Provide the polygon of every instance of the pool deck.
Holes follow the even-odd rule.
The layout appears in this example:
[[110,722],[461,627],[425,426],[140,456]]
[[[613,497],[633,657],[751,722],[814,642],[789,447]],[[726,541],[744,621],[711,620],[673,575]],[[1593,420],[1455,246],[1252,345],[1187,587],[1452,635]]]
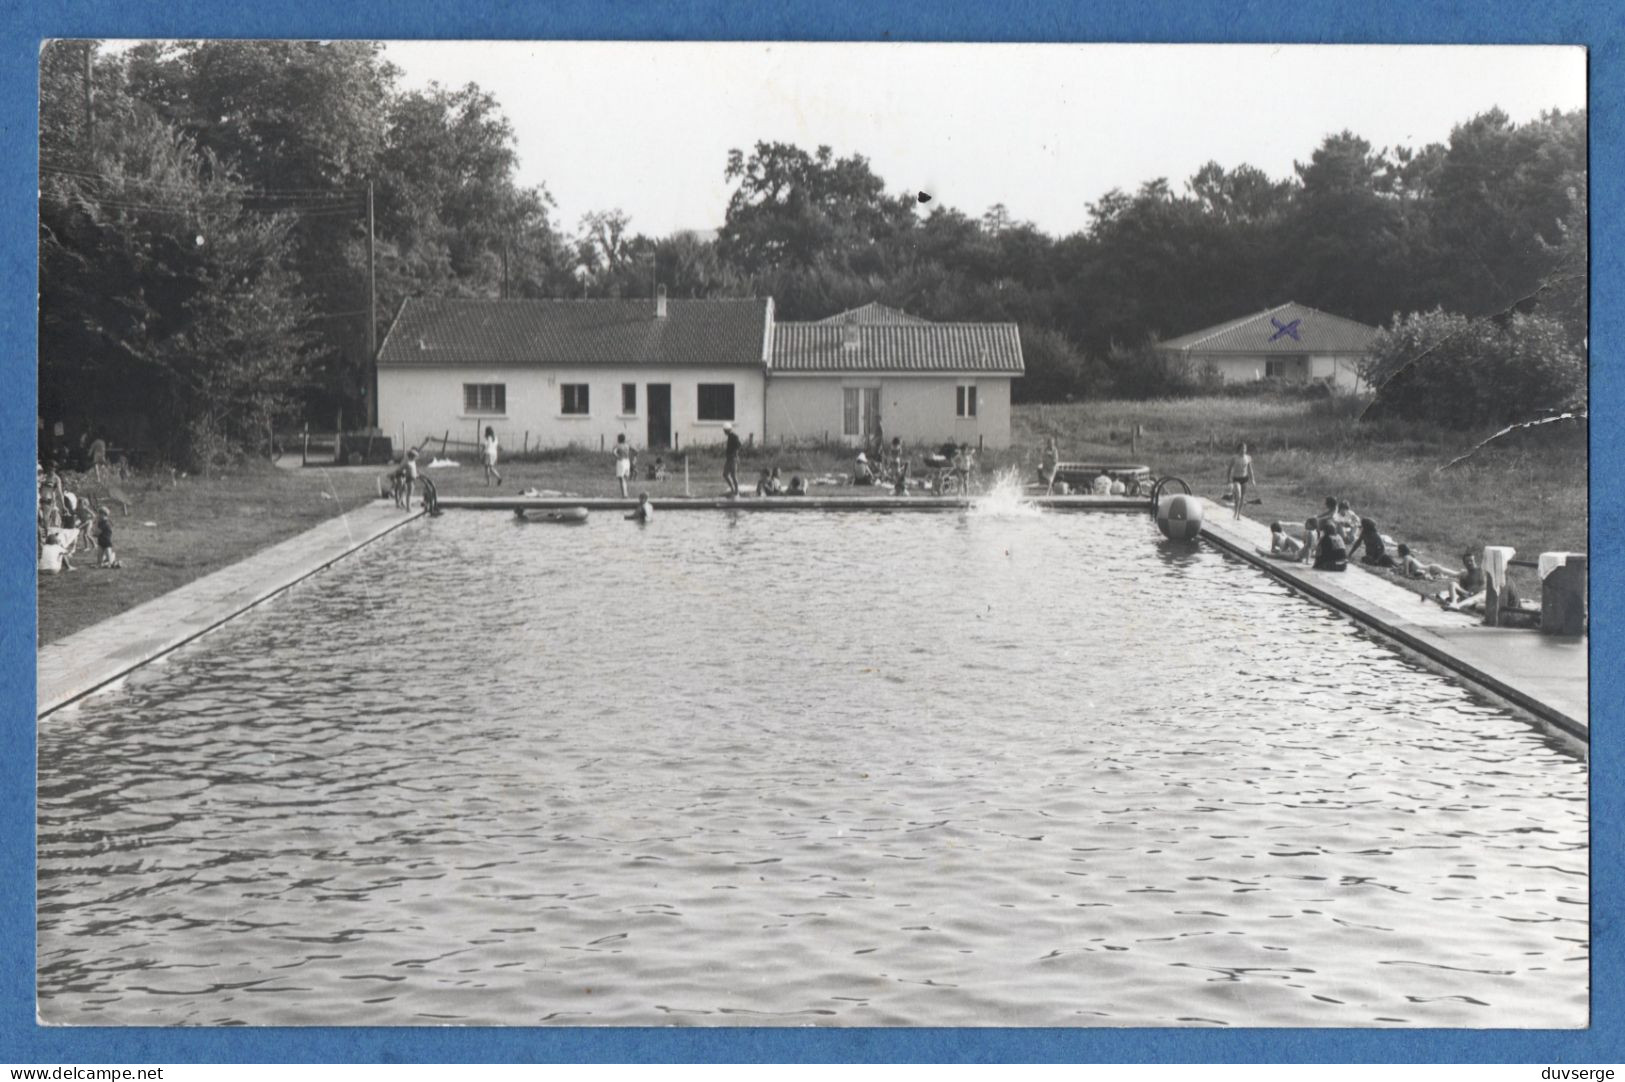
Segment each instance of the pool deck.
[[[971,505],[975,499],[921,496],[845,496],[823,495],[763,497],[741,495],[738,499],[724,496],[692,497],[665,497],[651,501],[656,510],[731,510],[761,512],[830,511],[928,511],[961,510]],[[585,508],[590,511],[625,512],[637,507],[636,499],[517,495],[496,497],[443,497],[438,501],[442,509],[500,511]],[[1022,498],[1027,502],[1054,509],[1147,512],[1148,504],[1145,498],[1097,496],[1038,496]]]
[[322,570],[361,547],[422,515],[421,511],[406,512],[382,501],[365,505],[109,619],[40,648],[37,659],[37,716],[41,718],[179,647]]
[[1245,518],[1235,520],[1225,505],[1206,500],[1202,537],[1299,591],[1357,619],[1433,662],[1582,740],[1589,740],[1588,638],[1545,635],[1537,631],[1486,627],[1478,615],[1450,612],[1385,577],[1351,563],[1345,573],[1321,572],[1259,554],[1270,545],[1267,525]]

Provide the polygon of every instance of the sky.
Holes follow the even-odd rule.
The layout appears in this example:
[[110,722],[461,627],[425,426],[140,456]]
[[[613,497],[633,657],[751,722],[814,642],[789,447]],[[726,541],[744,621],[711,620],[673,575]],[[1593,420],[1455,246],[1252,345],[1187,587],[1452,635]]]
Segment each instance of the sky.
[[891,191],[920,191],[976,217],[996,202],[1055,236],[1085,228],[1088,206],[1114,187],[1129,189],[1163,176],[1179,187],[1210,159],[1230,168],[1246,162],[1282,179],[1330,133],[1349,129],[1378,147],[1445,142],[1454,126],[1497,105],[1519,123],[1551,108],[1574,109],[1586,104],[1586,56],[1581,48],[1518,46],[1297,46],[654,43],[394,42],[385,49],[407,88],[476,83],[495,96],[515,130],[521,184],[545,186],[555,199],[558,225],[572,233],[586,212],[619,208],[631,217],[632,230],[656,236],[682,229],[715,229],[723,223],[729,188],[723,175],[729,150],[768,140],[863,154]]

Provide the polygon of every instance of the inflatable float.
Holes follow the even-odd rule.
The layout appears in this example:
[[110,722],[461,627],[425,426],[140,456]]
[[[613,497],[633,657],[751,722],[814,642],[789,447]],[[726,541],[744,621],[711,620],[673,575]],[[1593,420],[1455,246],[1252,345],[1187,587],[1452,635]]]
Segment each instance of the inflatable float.
[[523,508],[514,509],[516,518],[525,522],[579,525],[587,523],[589,512],[586,507],[568,507],[559,509]]

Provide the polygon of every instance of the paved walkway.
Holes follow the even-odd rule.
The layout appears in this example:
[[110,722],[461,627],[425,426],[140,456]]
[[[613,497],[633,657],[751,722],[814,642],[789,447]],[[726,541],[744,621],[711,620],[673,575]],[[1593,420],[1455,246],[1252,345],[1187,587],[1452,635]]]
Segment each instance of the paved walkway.
[[319,571],[380,536],[422,515],[422,511],[405,512],[381,501],[357,509],[109,619],[39,649],[37,663],[37,714],[42,717],[201,635]]
[[1476,615],[1449,612],[1389,579],[1352,563],[1344,573],[1320,572],[1258,554],[1257,548],[1269,549],[1268,526],[1246,518],[1233,520],[1229,507],[1205,500],[1203,536],[1296,588],[1372,626],[1419,653],[1575,735],[1589,739],[1588,638],[1564,638],[1527,630],[1490,628]]

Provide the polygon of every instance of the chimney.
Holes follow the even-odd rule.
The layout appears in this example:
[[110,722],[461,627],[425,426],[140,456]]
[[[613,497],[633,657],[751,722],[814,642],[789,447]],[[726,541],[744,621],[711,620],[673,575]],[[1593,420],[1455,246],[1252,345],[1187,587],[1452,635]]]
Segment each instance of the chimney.
[[849,312],[846,316],[843,327],[843,350],[856,350],[859,345],[859,332],[857,318],[855,313]]
[[655,318],[664,320],[667,316],[667,302],[666,289],[663,285],[657,287],[655,302]]

